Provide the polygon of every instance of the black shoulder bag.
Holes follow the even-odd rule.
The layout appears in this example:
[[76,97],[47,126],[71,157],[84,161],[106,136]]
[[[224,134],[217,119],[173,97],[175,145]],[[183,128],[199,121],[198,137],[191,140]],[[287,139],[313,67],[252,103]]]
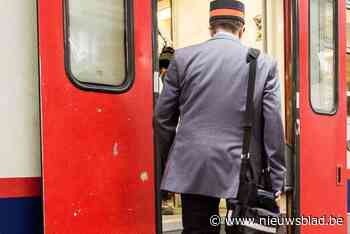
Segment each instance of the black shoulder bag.
[[[257,60],[260,54],[260,51],[255,49],[249,49],[247,60],[249,64],[249,77],[246,104],[246,109],[244,119],[244,135],[242,149],[241,161],[240,180],[237,199],[229,199],[227,202],[227,208],[226,233],[235,234],[258,234],[277,233],[277,225],[271,225],[276,224],[279,216],[279,210],[275,201],[275,195],[271,190],[271,185],[269,165],[266,155],[262,155],[263,170],[261,171],[260,178],[257,177],[251,158],[259,155],[252,155],[250,151],[250,144],[254,119],[254,95],[256,75]],[[259,184],[255,183],[260,180]],[[264,180],[264,184],[260,183]]]

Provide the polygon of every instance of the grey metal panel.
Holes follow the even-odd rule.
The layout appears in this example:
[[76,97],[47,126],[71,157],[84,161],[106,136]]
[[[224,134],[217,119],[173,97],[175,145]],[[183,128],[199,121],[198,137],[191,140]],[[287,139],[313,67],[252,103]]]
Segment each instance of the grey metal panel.
[[0,118],[0,178],[13,177],[35,177],[41,175],[40,166],[40,137],[39,114],[38,75],[37,34],[36,5],[36,0],[1,0],[0,29],[1,27],[0,48],[0,79],[1,83],[0,88],[0,107],[1,111]]
[[181,215],[164,215],[163,218],[163,233],[177,233],[177,232],[182,230],[183,229]]

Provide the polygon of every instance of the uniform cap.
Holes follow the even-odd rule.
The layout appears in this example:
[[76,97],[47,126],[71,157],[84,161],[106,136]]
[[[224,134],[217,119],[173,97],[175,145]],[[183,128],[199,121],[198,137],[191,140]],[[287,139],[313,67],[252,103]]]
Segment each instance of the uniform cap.
[[211,24],[215,22],[215,21],[230,20],[238,20],[242,22],[244,25],[245,21],[244,19],[245,13],[245,5],[241,1],[233,0],[211,0],[210,3],[210,22]]

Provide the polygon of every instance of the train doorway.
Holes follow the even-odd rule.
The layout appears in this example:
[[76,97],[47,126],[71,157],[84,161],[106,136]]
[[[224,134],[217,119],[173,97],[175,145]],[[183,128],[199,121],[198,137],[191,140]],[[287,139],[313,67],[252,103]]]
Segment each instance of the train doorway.
[[[155,233],[156,216],[154,162],[152,131],[152,91],[161,91],[161,84],[157,75],[152,89],[152,29],[151,1],[122,1],[41,0],[24,4],[16,0],[4,4],[1,62],[6,65],[2,71],[2,113],[1,117],[2,141],[0,172],[0,185],[1,231],[6,233],[26,231],[32,233],[41,233],[41,194],[43,197],[44,233]],[[346,38],[345,33],[345,1],[315,0],[306,1],[276,0],[263,0],[254,2],[246,0],[247,10],[247,31],[243,40],[247,45],[261,49],[277,59],[281,79],[283,106],[282,115],[285,122],[287,161],[295,163],[295,167],[288,166],[289,174],[295,174],[294,183],[290,175],[287,180],[287,195],[281,203],[282,213],[288,216],[310,215],[315,216],[332,215],[345,217],[346,181],[350,176],[345,164],[346,111],[344,90],[346,90],[345,65]],[[155,0],[158,4],[158,54],[165,45],[175,48],[188,46],[208,39],[208,5],[201,0]],[[176,194],[165,200],[166,211],[161,219],[164,233],[178,233],[181,229],[181,202]],[[295,228],[295,233],[345,233],[345,226],[309,226]],[[42,174],[40,168],[40,153],[42,157]],[[40,189],[42,175],[43,196]]]
[[[260,1],[243,1],[246,5],[246,31],[242,42],[251,47],[258,48],[274,57],[278,62],[279,74],[282,91],[282,115],[284,120],[288,145],[287,143],[286,149],[290,168],[293,158],[294,137],[293,118],[293,104],[291,58],[291,8],[288,1],[278,0],[262,0]],[[160,60],[162,60],[164,48],[170,47],[174,49],[185,47],[208,40],[210,37],[208,29],[208,21],[209,17],[208,6],[208,2],[200,0],[187,1],[183,0],[158,0],[158,26],[157,30],[158,38],[158,54],[160,54]],[[181,202],[179,194],[170,194],[161,200],[159,205],[161,216],[163,233],[180,233],[182,228],[181,215]],[[288,192],[281,203],[282,213],[286,216],[291,216],[292,192],[292,181],[291,176],[288,176],[287,185]],[[162,73],[158,76],[155,76],[154,89],[157,97],[162,89],[162,83],[160,78],[163,74]],[[222,201],[220,207],[220,212],[223,216],[226,210],[224,201]],[[188,9],[191,9],[191,14],[188,14]],[[292,171],[291,167],[288,171]]]

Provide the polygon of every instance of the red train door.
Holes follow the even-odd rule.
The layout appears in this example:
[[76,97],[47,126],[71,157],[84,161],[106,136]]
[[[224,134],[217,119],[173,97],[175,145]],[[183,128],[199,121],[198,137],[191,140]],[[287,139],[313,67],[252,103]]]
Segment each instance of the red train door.
[[44,222],[45,234],[59,234],[78,233],[90,234],[134,233],[145,234],[155,233],[155,190],[152,121],[152,21],[151,0],[136,1],[112,0],[95,1],[77,0],[38,0],[39,21],[40,75],[42,129],[42,156],[43,178]]
[[[296,96],[299,113],[297,121],[297,134],[299,134],[299,172],[297,177],[299,181],[298,197],[299,209],[298,215],[306,217],[311,216],[315,218],[321,218],[325,216],[326,225],[304,225],[300,227],[301,233],[310,234],[322,233],[333,234],[346,234],[346,184],[342,175],[346,165],[346,108],[345,47],[346,43],[345,30],[345,1],[320,0],[299,1],[299,13],[298,20],[299,34],[298,62],[299,92]],[[334,223],[337,217],[338,224]]]

